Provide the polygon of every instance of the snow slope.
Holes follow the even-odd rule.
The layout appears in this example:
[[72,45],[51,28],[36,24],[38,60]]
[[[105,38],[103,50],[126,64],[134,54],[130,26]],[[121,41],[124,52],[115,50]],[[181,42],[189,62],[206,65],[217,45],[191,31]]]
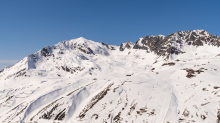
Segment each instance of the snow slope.
[[25,123],[29,122],[48,123],[110,123],[143,123],[175,123],[179,122],[184,123],[194,122],[199,123],[214,123],[220,121],[220,112],[219,97],[220,85],[219,81],[220,59],[219,37],[213,36],[207,32],[202,30],[196,30],[192,31],[185,31],[174,33],[165,37],[161,35],[157,36],[148,36],[141,38],[134,44],[130,42],[125,43],[120,46],[114,46],[96,42],[82,38],[75,39],[58,43],[51,47],[46,47],[41,50],[26,57],[11,67],[3,69],[0,73],[0,122],[4,123],[13,122]]

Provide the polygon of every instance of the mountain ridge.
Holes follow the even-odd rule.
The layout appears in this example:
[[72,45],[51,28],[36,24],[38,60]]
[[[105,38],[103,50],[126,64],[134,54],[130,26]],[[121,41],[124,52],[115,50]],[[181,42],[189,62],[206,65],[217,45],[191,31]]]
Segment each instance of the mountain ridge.
[[[130,49],[134,48],[135,49],[143,49],[148,51],[146,52],[154,52],[158,55],[166,55],[164,54],[159,54],[163,51],[157,51],[166,47],[160,46],[165,43],[170,43],[171,40],[177,42],[177,44],[180,44],[181,43],[178,38],[184,38],[185,42],[183,43],[187,42],[189,46],[190,45],[199,46],[204,46],[202,45],[206,44],[219,47],[220,45],[220,38],[216,35],[212,35],[206,31],[204,30],[194,30],[192,31],[178,31],[177,33],[173,33],[169,35],[165,36],[164,35],[152,36],[148,36],[148,35],[143,38],[139,38],[136,42],[137,43],[133,43],[129,41],[125,43],[121,43],[121,44],[119,47],[120,51],[122,51],[126,48]],[[64,44],[68,42],[71,43],[75,43],[75,48],[77,43],[79,45],[82,47],[81,45],[86,43],[85,40],[90,41],[92,41],[84,38],[85,37],[78,37],[80,38],[73,39],[66,41],[59,42],[59,43],[51,47],[54,48],[59,44]],[[46,55],[44,56],[51,54],[46,50],[52,46],[47,46],[43,48],[42,49],[42,55]],[[101,44],[105,45],[108,49],[116,50],[114,49],[119,46],[117,46],[105,44],[105,43],[101,42]],[[171,50],[169,46],[169,48],[169,52],[177,54],[180,53],[184,53],[176,49]],[[79,49],[85,53],[92,53],[92,51],[90,48],[85,50],[86,49],[81,49],[79,46]],[[160,45],[158,46],[154,46],[158,44]],[[202,34],[203,35],[198,35],[198,34]],[[194,41],[189,41],[192,40]],[[73,48],[72,46],[71,49]]]
[[123,43],[119,46],[110,45],[100,42],[95,42],[82,37],[75,39],[60,42],[52,46],[48,46],[24,58],[12,66],[4,69],[0,73],[0,122],[46,122],[50,123],[57,122],[72,123],[79,122],[77,123],[105,122],[109,123],[130,122],[158,123],[197,122],[220,122],[220,117],[219,92],[220,84],[218,83],[220,74],[219,72],[220,68],[219,64],[220,60],[220,49],[219,44],[220,40],[218,36],[214,36],[203,30],[195,30],[193,31],[181,31],[165,36],[161,35],[157,36],[148,36],[138,39],[136,43],[129,42]]

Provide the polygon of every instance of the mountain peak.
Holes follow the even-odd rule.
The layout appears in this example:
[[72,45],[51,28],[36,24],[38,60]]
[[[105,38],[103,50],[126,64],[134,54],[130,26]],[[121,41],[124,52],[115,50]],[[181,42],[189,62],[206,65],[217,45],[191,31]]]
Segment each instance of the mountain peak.
[[218,36],[214,36],[204,30],[195,30],[191,31],[179,31],[166,36],[167,37],[159,35],[157,36],[146,36],[142,39],[139,39],[136,43],[134,47],[134,49],[140,49],[147,50],[147,52],[153,52],[159,56],[159,57],[162,56],[168,59],[174,54],[175,55],[182,54],[186,52],[192,52],[188,50],[186,51],[191,45],[196,48],[196,47],[208,45],[209,46],[219,47],[220,45],[220,40]]
[[83,37],[78,37],[80,38],[72,39],[73,40],[81,40],[88,41],[92,41],[90,40],[89,40]]
[[219,91],[220,85],[219,80],[220,58],[219,37],[214,36],[203,30],[194,30],[192,31],[179,31],[166,36],[161,35],[155,36],[146,36],[143,38],[139,38],[135,44],[129,41],[126,43],[122,43],[120,47],[92,41],[82,37],[75,39],[60,42],[52,46],[45,47],[39,51],[28,56],[12,66],[0,71],[0,122],[37,122],[41,123],[48,122],[63,122],[67,123],[96,122],[133,122],[138,123],[143,122],[154,123],[170,122],[174,123],[183,121],[188,122],[192,121],[198,123],[220,121],[219,96]]
[[80,44],[91,42],[93,42],[95,41],[89,40],[83,37],[79,37],[79,38],[68,40],[63,42],[67,42]]

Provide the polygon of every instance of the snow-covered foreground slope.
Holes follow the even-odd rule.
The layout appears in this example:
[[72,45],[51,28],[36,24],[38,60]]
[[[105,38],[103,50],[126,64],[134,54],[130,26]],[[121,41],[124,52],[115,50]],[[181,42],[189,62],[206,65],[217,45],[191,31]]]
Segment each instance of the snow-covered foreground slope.
[[[49,123],[59,122],[68,123],[133,123],[175,123],[179,122],[186,123],[196,122],[213,123],[220,121],[220,92],[219,74],[220,66],[220,48],[215,45],[210,45],[208,41],[201,46],[195,45],[191,45],[184,38],[174,35],[175,40],[178,40],[177,43],[162,36],[158,36],[161,41],[166,40],[163,46],[164,55],[160,55],[157,49],[151,45],[144,45],[144,40],[146,43],[146,37],[138,40],[136,44],[130,42],[123,44],[119,47],[95,42],[82,38],[61,42],[51,47],[48,46],[37,52],[28,56],[9,68],[5,68],[0,74],[0,122],[11,122],[30,123],[28,122]],[[178,53],[172,51],[172,49],[178,51]],[[197,33],[202,31],[193,31]]]

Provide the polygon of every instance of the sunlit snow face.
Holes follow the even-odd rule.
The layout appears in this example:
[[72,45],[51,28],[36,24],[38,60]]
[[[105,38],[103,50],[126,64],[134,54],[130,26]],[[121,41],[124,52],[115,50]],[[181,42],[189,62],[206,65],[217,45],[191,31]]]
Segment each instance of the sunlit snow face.
[[[157,50],[152,49],[147,52],[149,48],[156,48],[155,45],[158,45],[156,36],[150,37],[143,41],[141,39],[135,45],[129,42],[121,45],[120,47],[115,46],[115,51],[103,44],[87,40],[83,38],[59,43],[55,46],[46,48],[28,56],[23,59],[16,64],[0,73],[0,122],[18,122],[53,122],[53,120],[64,122],[97,122],[101,121],[112,122],[128,122],[132,121],[137,122],[155,122],[159,123],[166,122],[176,122],[180,120],[200,122],[211,122],[216,120],[219,110],[219,76],[220,48],[206,44],[200,46],[188,45],[186,39],[181,38],[175,33],[169,40],[165,40],[159,39],[162,43],[166,42],[163,46],[164,50]],[[182,52],[181,54],[170,54],[169,49],[171,46]],[[162,56],[158,57],[161,51],[166,55],[171,57],[166,59]],[[2,64],[11,63],[3,60]],[[149,43],[150,39],[157,44]],[[139,45],[135,48],[130,48],[136,45]]]

